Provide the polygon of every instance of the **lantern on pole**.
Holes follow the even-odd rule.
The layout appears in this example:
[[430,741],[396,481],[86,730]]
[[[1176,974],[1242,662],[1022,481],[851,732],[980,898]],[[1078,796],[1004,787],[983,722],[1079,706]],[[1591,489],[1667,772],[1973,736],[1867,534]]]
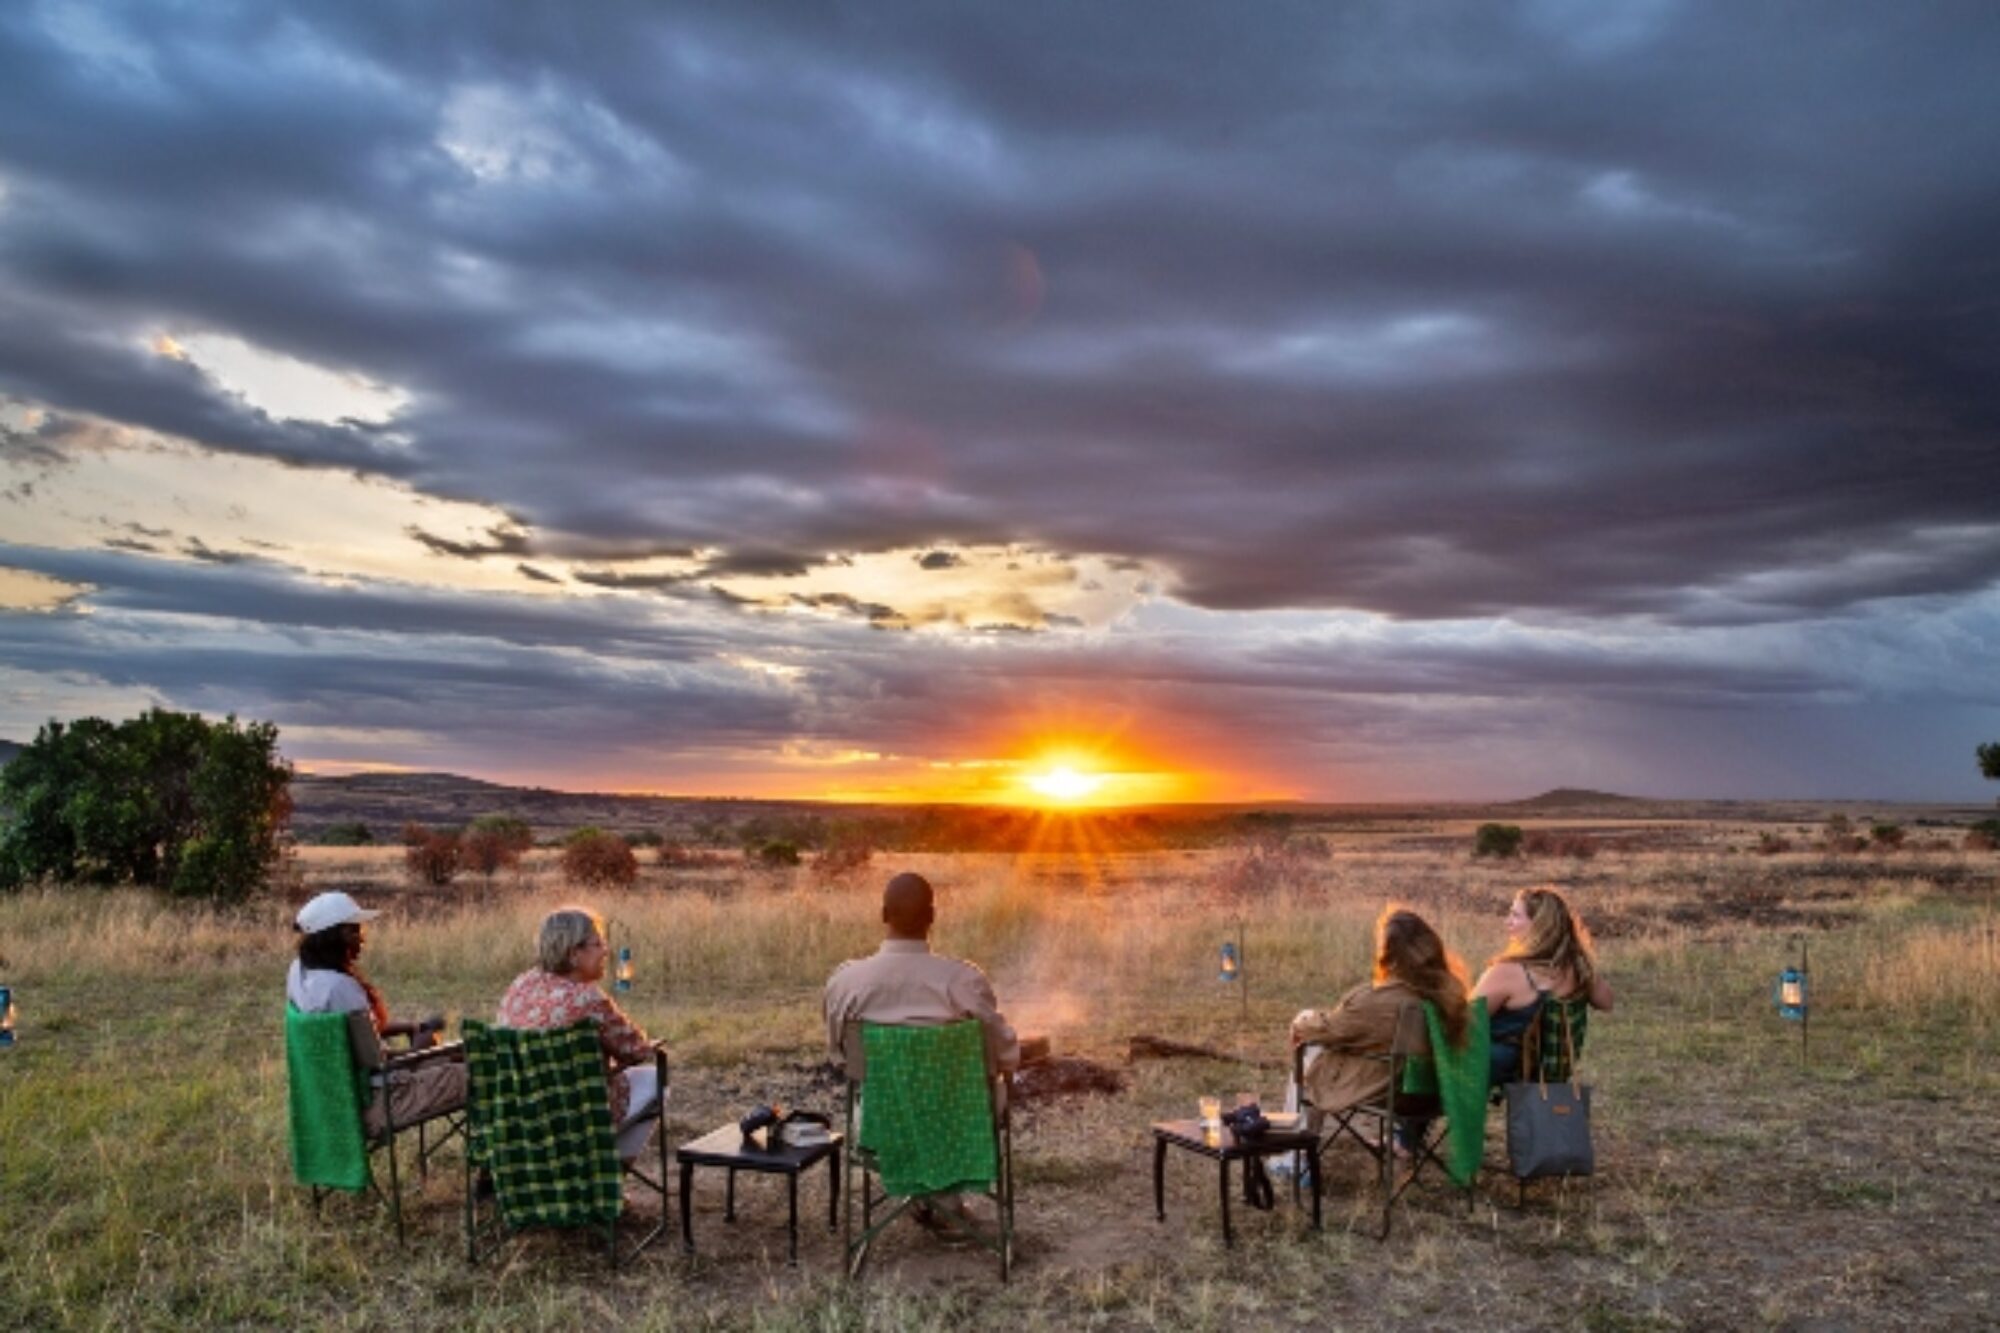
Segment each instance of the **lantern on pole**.
[[1219,979],[1224,983],[1235,985],[1238,989],[1243,1015],[1247,1021],[1247,975],[1245,969],[1246,954],[1243,940],[1244,923],[1239,919],[1234,922],[1236,935],[1233,940],[1225,939],[1221,947]]
[[0,1051],[11,1050],[15,1045],[15,1007],[12,988],[0,986]]
[[1800,1024],[1802,1066],[1808,1061],[1810,1000],[1809,991],[1810,968],[1808,947],[1805,936],[1797,936],[1799,955],[1797,966],[1787,966],[1780,971],[1774,986],[1774,1002],[1781,1019]]
[[632,950],[629,946],[621,946],[618,950],[614,978],[614,988],[621,993],[631,991],[634,972],[634,966]]

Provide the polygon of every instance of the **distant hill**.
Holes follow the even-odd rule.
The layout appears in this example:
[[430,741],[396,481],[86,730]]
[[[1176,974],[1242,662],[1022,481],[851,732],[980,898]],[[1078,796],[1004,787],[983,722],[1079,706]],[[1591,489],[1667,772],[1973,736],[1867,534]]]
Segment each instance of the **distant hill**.
[[[636,796],[507,786],[448,773],[402,772],[327,776],[303,774],[293,778],[293,829],[307,843],[330,824],[354,822],[367,823],[378,842],[393,842],[403,825],[411,822],[442,828],[459,828],[481,815],[502,815],[525,820],[541,838],[561,834],[588,824],[620,832],[655,832],[672,839],[698,842],[718,819],[731,823],[760,814],[794,814],[815,808],[812,803],[661,796]],[[865,807],[840,807],[849,814]]]
[[1645,799],[1591,789],[1557,788],[1525,800],[1507,803],[1510,809],[1535,810],[1616,807],[1632,807],[1654,803]]

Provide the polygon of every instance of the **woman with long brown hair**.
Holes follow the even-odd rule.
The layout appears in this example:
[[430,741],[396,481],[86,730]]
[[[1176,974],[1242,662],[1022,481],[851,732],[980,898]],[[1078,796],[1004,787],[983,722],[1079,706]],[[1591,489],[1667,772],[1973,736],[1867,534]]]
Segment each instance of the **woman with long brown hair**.
[[[1403,1005],[1423,1000],[1436,1006],[1446,1037],[1455,1044],[1463,1042],[1468,1022],[1467,970],[1430,924],[1414,911],[1391,903],[1377,918],[1373,980],[1348,992],[1332,1010],[1305,1010],[1292,1021],[1291,1045],[1312,1044],[1319,1048],[1310,1054],[1304,1069],[1306,1088],[1315,1107],[1337,1112],[1379,1096],[1387,1089],[1388,1065],[1378,1057],[1390,1051]],[[1427,1038],[1417,1055],[1430,1053]]]
[[1611,985],[1598,969],[1591,935],[1562,893],[1552,885],[1520,891],[1512,901],[1507,918],[1509,945],[1492,959],[1473,990],[1474,997],[1485,998],[1491,1018],[1491,1080],[1495,1085],[1521,1078],[1522,1042],[1546,1002],[1586,1000],[1593,1009],[1610,1012],[1614,999]]

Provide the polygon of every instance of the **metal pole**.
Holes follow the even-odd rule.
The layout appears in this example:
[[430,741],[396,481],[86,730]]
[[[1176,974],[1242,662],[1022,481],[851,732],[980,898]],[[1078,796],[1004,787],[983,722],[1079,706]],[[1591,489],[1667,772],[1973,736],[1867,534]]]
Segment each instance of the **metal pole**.
[[1247,956],[1245,940],[1246,925],[1244,919],[1239,917],[1237,921],[1238,971],[1242,1021],[1247,1027],[1248,1019],[1248,979]]
[[1801,952],[1801,974],[1803,978],[1805,1005],[1801,1014],[1801,1057],[1802,1069],[1809,1068],[1809,1030],[1810,1014],[1814,998],[1810,976],[1808,939],[1802,932],[1799,937]]

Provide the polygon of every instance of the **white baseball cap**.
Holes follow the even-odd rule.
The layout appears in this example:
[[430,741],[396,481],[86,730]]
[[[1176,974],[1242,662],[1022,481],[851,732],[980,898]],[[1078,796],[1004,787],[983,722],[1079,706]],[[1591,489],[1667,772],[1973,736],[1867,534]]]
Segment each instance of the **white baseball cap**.
[[362,908],[346,893],[336,891],[319,894],[306,903],[300,910],[296,918],[297,928],[304,933],[313,934],[341,924],[364,922],[378,917],[381,912]]

